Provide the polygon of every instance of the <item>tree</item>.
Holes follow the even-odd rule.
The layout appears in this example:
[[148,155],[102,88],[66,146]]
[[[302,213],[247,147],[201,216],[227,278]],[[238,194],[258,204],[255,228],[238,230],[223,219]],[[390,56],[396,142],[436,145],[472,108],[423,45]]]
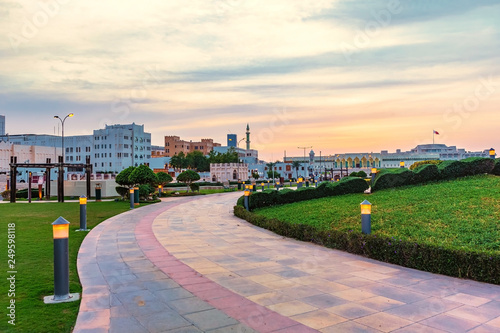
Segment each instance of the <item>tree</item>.
[[133,170],[129,177],[129,181],[133,184],[139,185],[148,184],[152,185],[158,182],[158,179],[156,175],[153,171],[152,169],[145,165],[140,165]]
[[158,172],[156,175],[158,180],[157,181],[158,185],[160,185],[164,186],[173,181],[173,179],[168,173],[162,172]]
[[280,178],[281,174],[276,171],[269,170],[267,173],[268,178]]
[[192,170],[186,170],[177,176],[177,180],[186,184],[188,188],[187,191],[188,193],[189,191],[190,185],[195,181],[199,180],[200,178],[199,174]]
[[226,152],[222,154],[218,152],[212,151],[210,153],[208,157],[209,164],[210,163],[238,163],[239,161],[239,157],[237,152],[234,147],[230,147]]
[[187,167],[192,168],[190,169],[195,169],[199,172],[209,171],[210,170],[209,159],[205,156],[204,156],[202,152],[198,151],[194,151],[189,153],[186,155],[186,161]]
[[131,173],[135,170],[135,167],[131,166],[123,170],[117,175],[115,179],[116,183],[122,186],[130,187],[130,186],[134,185],[134,183],[130,181],[129,177]]
[[174,168],[179,169],[186,168],[187,166],[187,161],[184,152],[180,152],[179,154],[176,153],[175,155],[171,157],[170,162],[170,163]]
[[260,177],[258,173],[257,172],[253,172],[252,175],[252,177],[256,180],[258,180]]
[[292,166],[296,171],[296,179],[298,179],[298,171],[301,166],[301,163],[298,161],[294,161],[292,162]]

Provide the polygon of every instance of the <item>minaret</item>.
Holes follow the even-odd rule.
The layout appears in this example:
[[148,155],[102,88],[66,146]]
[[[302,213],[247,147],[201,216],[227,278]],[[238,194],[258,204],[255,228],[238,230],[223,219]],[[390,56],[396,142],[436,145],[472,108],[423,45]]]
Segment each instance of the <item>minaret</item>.
[[246,150],[250,150],[250,132],[249,125],[247,122],[246,133]]

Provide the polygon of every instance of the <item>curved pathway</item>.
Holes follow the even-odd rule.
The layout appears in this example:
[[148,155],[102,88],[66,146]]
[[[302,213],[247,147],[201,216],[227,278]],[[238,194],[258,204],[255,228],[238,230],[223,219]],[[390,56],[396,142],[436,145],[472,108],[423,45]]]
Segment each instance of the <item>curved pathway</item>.
[[241,192],[201,197],[168,199],[159,204],[144,207],[111,218],[92,230],[83,242],[78,259],[78,269],[83,287],[82,300],[75,332],[331,332],[498,332],[500,328],[500,286],[492,285],[431,274],[375,261],[338,251],[281,237],[232,216],[232,206]]

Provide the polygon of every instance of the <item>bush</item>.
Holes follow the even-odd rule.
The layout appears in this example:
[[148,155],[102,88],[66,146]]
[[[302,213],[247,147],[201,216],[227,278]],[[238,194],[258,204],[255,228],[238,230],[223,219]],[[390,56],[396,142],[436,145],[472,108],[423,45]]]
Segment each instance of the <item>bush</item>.
[[147,184],[141,184],[143,185],[139,185],[139,197],[144,200],[148,200],[151,194],[154,193],[155,189],[151,185]]
[[443,161],[440,165],[439,163],[438,167],[440,174],[440,178],[443,179],[452,179],[460,177],[466,176],[466,164],[460,161],[452,160],[448,160],[450,161]]
[[500,159],[496,159],[495,162],[495,164],[493,170],[492,169],[491,174],[500,176]]
[[120,186],[116,186],[118,187],[115,187],[116,192],[123,198],[121,199],[127,199],[129,196],[129,188]]
[[426,165],[430,164],[434,165],[438,165],[444,161],[438,160],[424,160],[426,161],[421,161],[415,162],[408,168],[411,170],[413,170],[422,165]]
[[433,164],[424,164],[419,166],[413,170],[414,174],[413,183],[417,184],[432,181],[438,180],[440,175],[439,172],[437,165]]
[[[341,181],[333,183],[328,182],[324,182],[317,187],[319,188],[309,187],[303,187],[297,190],[293,190],[286,188],[279,191],[269,189],[262,192],[258,192],[251,194],[249,201],[249,206],[251,210],[258,208],[314,199],[328,196],[341,195],[351,193],[362,193],[369,187],[366,181],[357,177],[344,177]],[[243,205],[243,200],[241,197],[238,201],[238,205]]]
[[191,183],[193,184],[189,184],[191,185],[189,186],[192,192],[198,191],[198,193],[200,189],[200,185],[197,183]]
[[10,190],[6,190],[0,193],[0,194],[4,199],[5,200],[7,201],[10,200]]
[[408,185],[412,184],[414,181],[414,173],[408,169],[402,168],[397,169],[383,169],[378,172],[372,187],[372,191],[380,190],[390,188]]
[[494,169],[495,165],[495,161],[491,158],[472,157],[460,161],[465,164],[465,170],[466,176],[470,176],[480,174],[485,174],[489,173]]
[[[16,198],[28,198],[28,189],[21,189],[23,190],[18,190],[16,194]],[[32,188],[31,191],[31,198],[34,199],[38,198],[39,195],[38,188]],[[42,198],[44,195],[44,189],[42,189]]]

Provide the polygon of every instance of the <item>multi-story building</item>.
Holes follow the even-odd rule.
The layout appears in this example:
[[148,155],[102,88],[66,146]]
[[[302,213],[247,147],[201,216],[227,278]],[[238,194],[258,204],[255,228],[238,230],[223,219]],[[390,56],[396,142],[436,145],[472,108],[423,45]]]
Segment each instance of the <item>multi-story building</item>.
[[144,132],[144,125],[137,125],[134,123],[126,125],[106,125],[105,129],[94,130],[93,139],[93,146],[91,160],[94,165],[94,171],[101,172],[119,172],[124,169],[131,166],[137,166],[143,164],[149,165],[151,158],[151,134]]
[[4,115],[0,115],[0,136],[6,135],[5,134],[5,117]]
[[204,155],[208,155],[213,149],[215,147],[221,146],[221,144],[213,142],[213,139],[200,139],[202,140],[197,142],[181,140],[179,136],[165,136],[165,156],[171,157],[182,152],[185,154],[195,151],[201,151]]
[[[92,164],[94,172],[112,172],[117,173],[130,166],[137,166],[141,164],[149,164],[151,157],[151,134],[144,132],[144,125],[137,125],[133,123],[125,125],[106,125],[105,129],[94,130],[93,135],[70,136],[64,136],[64,159],[66,163],[73,163],[80,164],[85,162],[88,155]],[[26,134],[8,135],[0,136],[0,141],[4,141],[16,145],[38,146],[49,147],[54,151],[52,161],[57,163],[57,156],[61,156],[62,139],[60,136],[48,135]],[[77,169],[72,170],[70,167],[69,171],[80,171]],[[8,167],[2,164],[0,167]]]
[[[46,163],[47,159],[51,159],[51,161],[57,161],[57,156],[61,155],[61,147],[57,148],[32,145],[21,145],[10,142],[4,142],[0,141],[0,172],[8,172],[10,169],[9,165],[11,156],[17,156],[17,163]],[[22,169],[23,172],[31,171],[35,172],[40,170],[39,168]]]

